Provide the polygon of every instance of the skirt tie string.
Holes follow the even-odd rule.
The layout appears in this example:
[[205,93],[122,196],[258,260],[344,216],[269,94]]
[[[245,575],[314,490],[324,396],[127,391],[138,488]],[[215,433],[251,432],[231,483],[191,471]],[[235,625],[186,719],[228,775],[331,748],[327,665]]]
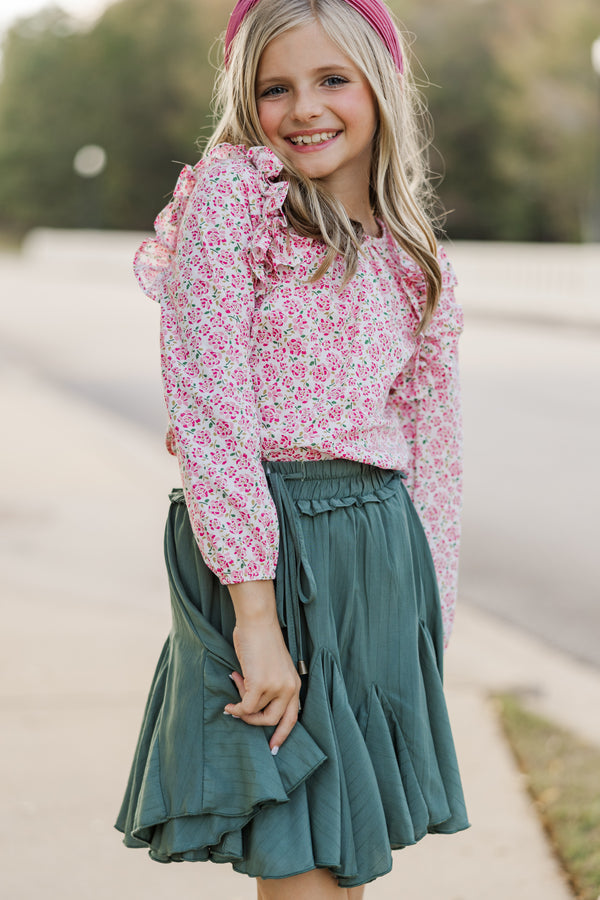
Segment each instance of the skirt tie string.
[[290,473],[285,475],[270,468],[267,462],[265,469],[268,484],[276,507],[280,528],[280,543],[275,582],[277,610],[280,623],[287,629],[288,649],[300,675],[307,675],[308,669],[305,660],[304,630],[301,612],[302,608],[316,600],[316,581],[308,557],[306,546],[297,508],[286,487],[285,480],[304,478],[303,473]]

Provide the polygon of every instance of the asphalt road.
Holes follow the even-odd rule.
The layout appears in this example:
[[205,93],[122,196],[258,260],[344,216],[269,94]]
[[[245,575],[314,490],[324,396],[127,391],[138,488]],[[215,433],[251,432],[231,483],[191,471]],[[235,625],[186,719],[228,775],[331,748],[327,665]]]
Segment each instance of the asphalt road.
[[[487,319],[468,314],[462,349],[465,425],[465,489],[464,532],[461,574],[461,602],[478,606],[525,629],[575,657],[600,667],[600,592],[597,575],[599,494],[596,469],[600,454],[600,330],[573,328]],[[0,352],[45,378],[140,425],[151,441],[161,441],[165,423],[158,371],[157,308],[138,291],[130,274],[128,241],[110,261],[94,255],[76,260],[53,252],[25,258],[0,257],[4,299],[0,312]]]
[[487,609],[581,659],[600,666],[600,589],[598,576],[600,492],[597,484],[600,452],[600,336],[598,332],[472,320],[467,322],[462,349],[465,431],[465,496],[461,588],[462,601]]

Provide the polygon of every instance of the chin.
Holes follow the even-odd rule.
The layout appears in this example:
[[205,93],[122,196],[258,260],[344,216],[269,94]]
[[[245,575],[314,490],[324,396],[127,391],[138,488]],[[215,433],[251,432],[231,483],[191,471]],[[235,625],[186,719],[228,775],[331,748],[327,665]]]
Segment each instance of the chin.
[[299,165],[296,160],[295,165],[298,170],[307,177],[311,179],[322,179],[333,173],[331,167],[328,167],[316,165],[306,165],[301,162]]

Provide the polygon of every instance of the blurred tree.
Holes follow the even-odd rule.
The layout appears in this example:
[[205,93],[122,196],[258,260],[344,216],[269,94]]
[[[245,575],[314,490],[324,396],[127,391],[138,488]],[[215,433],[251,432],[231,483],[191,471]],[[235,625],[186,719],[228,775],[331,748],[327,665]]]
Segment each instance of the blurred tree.
[[[179,167],[172,160],[196,161],[195,140],[207,124],[213,76],[207,62],[210,47],[227,16],[215,14],[210,4],[178,0],[124,0],[109,7],[91,31],[74,31],[72,20],[55,6],[19,22],[9,31],[4,45],[3,74],[0,90],[0,226],[25,230],[34,225],[148,228],[160,204],[160,196],[169,194]],[[96,179],[82,180],[73,170],[73,157],[80,147],[91,142],[106,148],[108,167]]]
[[499,221],[498,204],[506,187],[494,164],[495,150],[503,125],[497,113],[498,97],[507,86],[485,38],[497,29],[498,12],[494,4],[463,1],[449,4],[443,0],[433,0],[425,7],[410,0],[401,4],[411,29],[416,35],[414,50],[424,71],[426,100],[433,120],[435,137],[431,160],[432,169],[442,176],[439,191],[443,206],[448,212],[446,227],[452,236],[491,239],[497,237]]
[[49,8],[33,19],[24,21],[9,33],[4,52],[4,76],[0,91],[0,208],[3,221],[15,225],[41,223],[65,224],[77,218],[77,199],[68,188],[62,196],[55,186],[67,187],[72,179],[72,161],[74,152],[82,142],[77,136],[78,122],[64,114],[64,106],[52,102],[52,97],[71,96],[85,88],[82,81],[73,76],[81,67],[78,38],[70,32],[68,18],[57,8]]
[[[148,229],[159,206],[172,189],[178,168],[172,161],[194,162],[198,157],[194,140],[210,131],[209,103],[214,72],[207,60],[215,37],[225,26],[232,0],[119,0],[87,31],[75,30],[71,18],[54,6],[16,24],[6,35],[0,89],[0,227],[22,230],[40,224],[59,226],[84,225]],[[600,33],[598,0],[490,0],[391,0],[392,6],[415,38],[414,49],[431,84],[423,88],[436,125],[432,167],[445,174],[439,192],[448,212],[447,231],[454,238],[533,240],[579,240],[594,168],[595,86],[589,59],[591,43]],[[74,173],[72,162],[77,149],[92,142],[107,149],[107,167],[96,179],[84,180]]]
[[594,79],[590,63],[590,46],[600,31],[600,7],[596,0],[543,0],[452,0],[431,0],[426,4],[412,0],[392,0],[392,6],[416,37],[414,49],[431,83],[425,91],[435,125],[435,151],[432,155],[432,167],[440,169],[440,156],[445,177],[438,192],[448,211],[447,230],[451,237],[501,240],[580,241],[594,170],[594,130],[598,128]]
[[513,0],[505,5],[503,27],[495,39],[495,53],[512,89],[500,98],[497,114],[504,124],[504,138],[497,148],[495,167],[506,184],[499,238],[578,241],[581,234],[593,180],[595,147],[594,132],[599,127],[593,72],[590,60],[591,44],[600,31],[600,7],[585,0],[572,0],[567,4],[555,0],[547,6],[532,0]]
[[201,5],[184,0],[127,0],[110,7],[91,33],[87,33],[90,67],[95,82],[93,118],[96,132],[101,132],[111,165],[107,172],[106,207],[110,212],[109,225],[147,228],[160,203],[160,197],[170,192],[180,167],[172,161],[194,162],[198,157],[194,143],[207,122],[213,79],[206,61],[218,27],[199,14]]

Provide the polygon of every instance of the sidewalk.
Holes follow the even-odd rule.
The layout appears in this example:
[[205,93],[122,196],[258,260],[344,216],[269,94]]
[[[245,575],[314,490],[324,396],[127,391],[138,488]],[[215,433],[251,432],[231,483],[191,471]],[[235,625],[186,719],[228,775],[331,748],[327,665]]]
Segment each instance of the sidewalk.
[[[6,484],[1,503],[4,635],[1,695],[5,738],[0,763],[6,778],[0,838],[4,851],[3,894],[13,900],[32,900],[42,895],[63,900],[158,900],[169,897],[243,899],[255,897],[251,880],[210,864],[161,866],[150,861],[144,851],[126,851],[112,825],[123,789],[150,678],[168,626],[168,597],[160,553],[167,491],[178,480],[173,461],[136,428],[14,367],[0,368],[3,422],[12,424],[4,449]],[[473,828],[457,836],[427,838],[416,847],[396,854],[394,873],[368,887],[367,898],[427,900],[567,900],[571,895],[550,852],[487,699],[490,689],[519,686],[543,692],[540,702],[546,713],[564,715],[566,694],[571,725],[586,733],[585,705],[578,710],[574,700],[584,692],[588,710],[600,708],[599,676],[463,605],[447,660],[448,698]]]

